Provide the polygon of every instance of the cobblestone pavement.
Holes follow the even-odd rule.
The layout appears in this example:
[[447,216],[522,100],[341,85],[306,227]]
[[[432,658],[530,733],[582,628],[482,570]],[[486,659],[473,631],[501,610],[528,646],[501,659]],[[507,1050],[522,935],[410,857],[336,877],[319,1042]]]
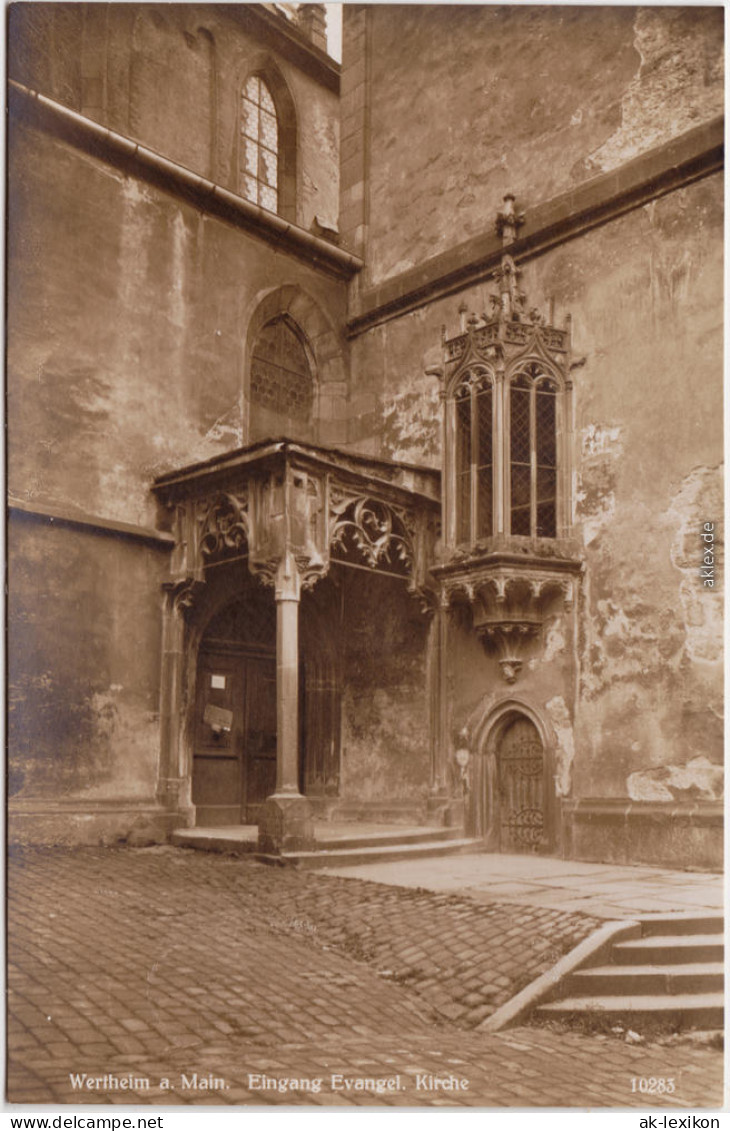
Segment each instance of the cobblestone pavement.
[[[272,1103],[603,1107],[709,1107],[721,1104],[721,1053],[686,1046],[627,1045],[614,1038],[522,1028],[491,1036],[470,1030],[472,1026],[593,928],[593,920],[560,911],[496,904],[267,867],[243,860],[159,848],[143,850],[27,851],[9,862],[9,1100],[14,1103],[268,1104]],[[649,1077],[672,1082],[673,1092],[648,1096],[636,1090]],[[86,1075],[75,1088],[70,1077]]]

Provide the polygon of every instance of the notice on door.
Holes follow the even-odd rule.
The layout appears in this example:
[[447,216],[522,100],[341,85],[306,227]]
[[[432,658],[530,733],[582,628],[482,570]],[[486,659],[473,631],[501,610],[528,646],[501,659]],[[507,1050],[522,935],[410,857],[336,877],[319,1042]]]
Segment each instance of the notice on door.
[[210,725],[214,731],[219,732],[225,731],[230,732],[232,726],[233,716],[233,712],[229,710],[211,704],[207,704],[204,713],[204,723]]

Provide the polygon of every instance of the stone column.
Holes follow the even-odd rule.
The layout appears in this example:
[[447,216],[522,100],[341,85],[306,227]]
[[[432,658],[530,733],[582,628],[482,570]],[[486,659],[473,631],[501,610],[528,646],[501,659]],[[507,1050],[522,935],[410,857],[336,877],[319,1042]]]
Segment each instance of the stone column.
[[156,795],[157,802],[169,813],[171,825],[192,823],[192,808],[189,792],[189,778],[182,763],[181,734],[183,684],[185,676],[185,626],[184,611],[192,603],[195,583],[188,581],[165,586],[165,603],[163,615],[162,662],[160,702],[160,728],[161,748]]
[[298,622],[301,580],[294,555],[289,549],[283,556],[276,571],[275,594],[277,613],[277,767],[276,792],[268,798],[262,807],[259,820],[259,850],[274,854],[290,851],[312,850],[314,846],[313,828],[309,803],[299,790],[299,712],[298,708],[299,674]]
[[431,775],[431,789],[427,807],[430,823],[444,824],[450,801],[450,793],[448,773],[449,745],[448,704],[448,626],[449,610],[448,597],[441,593],[435,619],[436,641],[434,673],[435,709],[433,719],[435,732],[433,737]]

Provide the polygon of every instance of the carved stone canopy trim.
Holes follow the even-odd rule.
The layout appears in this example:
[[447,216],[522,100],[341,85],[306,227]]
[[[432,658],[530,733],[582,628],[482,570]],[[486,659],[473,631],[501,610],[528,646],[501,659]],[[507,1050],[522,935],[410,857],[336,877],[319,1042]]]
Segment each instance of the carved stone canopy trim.
[[204,583],[194,579],[187,578],[179,581],[163,583],[163,588],[167,593],[173,609],[177,615],[185,616],[193,609],[203,587]]
[[430,469],[394,465],[385,467],[389,477],[384,481],[383,461],[344,456],[331,450],[309,447],[290,441],[270,441],[160,478],[154,488],[173,520],[176,542],[170,572],[175,584],[189,579],[204,583],[209,568],[245,556],[249,570],[265,584],[281,587],[280,567],[285,558],[297,572],[296,585],[307,589],[328,573],[332,561],[403,578],[412,594],[421,596],[434,586],[429,574],[439,529],[438,474]]

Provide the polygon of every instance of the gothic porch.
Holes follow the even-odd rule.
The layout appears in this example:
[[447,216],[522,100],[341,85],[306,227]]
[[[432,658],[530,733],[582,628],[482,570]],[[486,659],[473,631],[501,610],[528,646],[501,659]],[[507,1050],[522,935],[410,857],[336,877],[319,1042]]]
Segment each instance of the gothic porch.
[[[358,798],[359,763],[349,770],[349,795],[341,798],[340,722],[344,687],[342,668],[347,634],[368,631],[386,639],[394,621],[401,619],[421,658],[412,668],[420,680],[420,709],[426,740],[421,751],[421,785],[408,787],[420,805],[390,805],[397,821],[422,825],[428,799],[446,778],[446,751],[440,746],[438,627],[432,615],[436,607],[429,578],[440,513],[439,474],[433,470],[361,457],[283,439],[263,442],[157,478],[154,489],[176,541],[165,591],[162,696],[162,750],[157,798],[180,825],[191,826],[202,803],[203,825],[257,825],[257,848],[269,854],[313,849],[313,818],[353,817],[371,787],[366,780]],[[258,723],[236,725],[235,659],[242,651],[259,665],[257,690],[245,693]],[[261,629],[234,645],[212,638],[210,626],[231,624],[231,610],[249,627],[269,603],[271,636]],[[214,797],[212,780],[222,772],[229,776]],[[203,689],[201,658],[213,654],[217,661],[206,668]],[[382,683],[386,684],[389,656],[382,651]],[[376,713],[386,690],[373,696],[370,711]],[[337,604],[353,609],[349,622]],[[228,648],[229,666],[222,662],[222,648]]]

